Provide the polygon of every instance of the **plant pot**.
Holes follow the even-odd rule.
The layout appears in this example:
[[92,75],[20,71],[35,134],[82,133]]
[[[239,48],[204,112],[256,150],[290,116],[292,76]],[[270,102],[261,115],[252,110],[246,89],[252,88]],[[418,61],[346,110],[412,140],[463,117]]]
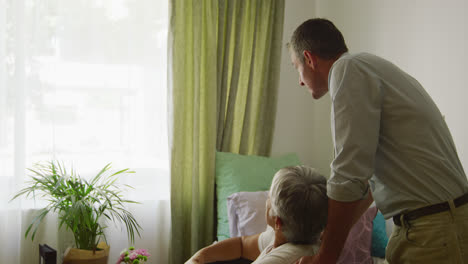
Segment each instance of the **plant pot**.
[[108,260],[109,252],[110,248],[105,242],[100,242],[96,248],[101,249],[94,252],[91,250],[85,250],[81,249],[71,248],[65,252],[65,255],[63,260],[63,264],[107,264]]

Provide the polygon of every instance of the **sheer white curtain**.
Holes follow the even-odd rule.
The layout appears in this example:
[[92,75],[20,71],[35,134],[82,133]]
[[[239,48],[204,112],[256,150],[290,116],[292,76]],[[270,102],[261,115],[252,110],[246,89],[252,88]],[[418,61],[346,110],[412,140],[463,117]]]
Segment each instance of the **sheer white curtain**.
[[[0,0],[0,179],[3,188],[0,193],[0,263],[38,263],[38,243],[46,243],[59,250],[59,258],[71,241],[69,236],[57,231],[56,215],[49,216],[34,241],[24,237],[24,231],[42,202],[21,200],[9,201],[21,187],[27,177],[26,168],[40,161],[59,160],[73,166],[80,175],[88,177],[98,172],[105,164],[112,162],[114,169],[130,168],[137,172],[121,178],[122,182],[136,188],[128,193],[128,198],[142,202],[130,208],[143,228],[142,237],[136,239],[135,247],[148,249],[152,256],[149,263],[166,263],[169,234],[169,167],[167,129],[166,58],[167,50],[168,2],[163,0]],[[117,226],[110,224],[107,236],[111,248],[110,263],[115,263],[121,250],[128,246],[126,233]]]

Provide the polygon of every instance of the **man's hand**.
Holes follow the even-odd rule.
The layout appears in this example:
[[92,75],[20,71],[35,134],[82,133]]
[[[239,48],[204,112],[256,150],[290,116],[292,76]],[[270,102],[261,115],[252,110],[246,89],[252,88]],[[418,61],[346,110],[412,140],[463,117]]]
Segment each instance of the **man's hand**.
[[305,256],[301,258],[294,264],[312,264],[316,262],[314,262],[315,256]]

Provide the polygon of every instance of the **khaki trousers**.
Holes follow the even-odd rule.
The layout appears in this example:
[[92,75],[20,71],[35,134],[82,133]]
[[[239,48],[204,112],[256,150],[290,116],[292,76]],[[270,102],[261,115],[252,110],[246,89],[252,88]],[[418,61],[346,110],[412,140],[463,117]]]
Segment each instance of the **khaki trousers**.
[[402,226],[395,225],[386,250],[386,263],[395,264],[402,264],[406,263],[417,264],[428,264],[435,263],[440,264],[444,263],[451,264],[468,264],[468,203],[457,208],[454,207],[453,201],[449,201],[451,210],[422,217],[406,223],[401,218]]

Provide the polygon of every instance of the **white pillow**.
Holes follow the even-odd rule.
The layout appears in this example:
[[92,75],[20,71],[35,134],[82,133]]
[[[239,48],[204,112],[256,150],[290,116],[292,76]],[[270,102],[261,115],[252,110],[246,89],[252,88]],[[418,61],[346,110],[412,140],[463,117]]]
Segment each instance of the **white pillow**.
[[265,231],[267,226],[265,216],[265,205],[268,198],[268,191],[261,191],[257,192],[240,192],[230,195],[227,199],[229,229],[231,237],[236,237],[256,234]]

